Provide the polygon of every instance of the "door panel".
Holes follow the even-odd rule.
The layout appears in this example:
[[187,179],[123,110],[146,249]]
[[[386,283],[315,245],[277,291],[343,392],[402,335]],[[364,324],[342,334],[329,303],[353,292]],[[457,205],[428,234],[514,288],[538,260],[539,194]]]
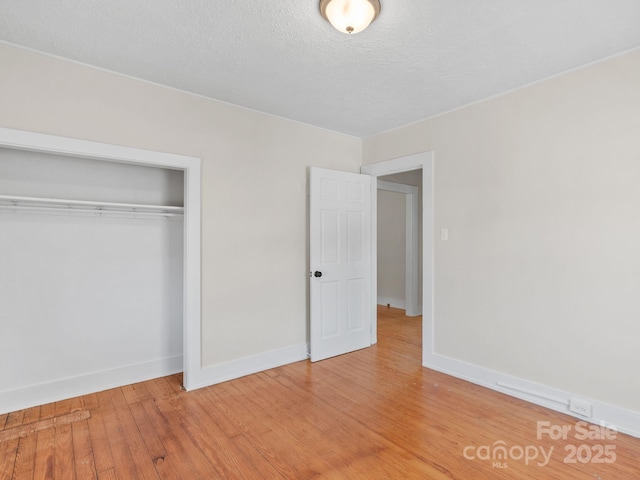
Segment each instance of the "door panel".
[[311,360],[315,361],[371,346],[371,314],[372,302],[371,295],[372,255],[371,232],[371,177],[362,175],[311,167],[310,197],[311,335]]

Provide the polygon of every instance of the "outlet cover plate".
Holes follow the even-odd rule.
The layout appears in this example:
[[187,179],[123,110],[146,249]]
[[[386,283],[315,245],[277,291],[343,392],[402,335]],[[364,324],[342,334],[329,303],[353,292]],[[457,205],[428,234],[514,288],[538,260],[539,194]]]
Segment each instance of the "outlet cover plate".
[[575,399],[570,399],[569,406],[569,410],[574,413],[578,414],[585,417],[592,417],[592,404],[583,400]]

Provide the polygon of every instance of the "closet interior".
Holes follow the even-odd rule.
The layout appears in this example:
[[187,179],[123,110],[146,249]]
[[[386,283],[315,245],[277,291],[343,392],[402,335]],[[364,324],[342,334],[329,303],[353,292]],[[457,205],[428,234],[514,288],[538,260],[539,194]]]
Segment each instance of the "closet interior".
[[95,391],[146,378],[182,371],[183,293],[184,171],[0,147],[0,395],[46,391],[58,384],[68,397],[77,392]]

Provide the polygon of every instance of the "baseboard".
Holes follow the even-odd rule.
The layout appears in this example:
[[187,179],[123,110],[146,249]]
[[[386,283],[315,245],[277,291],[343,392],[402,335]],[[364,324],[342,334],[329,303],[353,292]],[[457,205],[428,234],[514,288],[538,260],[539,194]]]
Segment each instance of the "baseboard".
[[[580,395],[543,385],[499,372],[440,355],[433,354],[427,356],[423,361],[423,366],[457,377],[482,386],[576,418],[585,421],[614,428],[619,432],[640,438],[640,413],[627,409],[602,402]],[[576,399],[588,402],[592,405],[592,415],[588,417],[579,415],[569,410],[569,399]]]
[[406,304],[404,299],[394,299],[389,297],[379,296],[377,298],[377,304],[383,306],[391,305],[391,307],[406,310]]
[[284,365],[295,362],[305,360],[309,357],[308,350],[309,346],[305,343],[238,359],[231,361],[202,368],[196,381],[190,386],[190,390],[206,387]]
[[101,391],[147,380],[182,372],[183,368],[183,357],[181,355],[152,361],[110,369],[44,383],[26,386],[0,392],[0,414],[19,410]]

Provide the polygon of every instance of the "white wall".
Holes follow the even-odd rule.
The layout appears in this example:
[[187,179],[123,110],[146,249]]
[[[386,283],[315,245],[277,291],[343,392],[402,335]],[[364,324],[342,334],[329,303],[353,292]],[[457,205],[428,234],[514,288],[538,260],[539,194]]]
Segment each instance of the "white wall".
[[[52,399],[61,391],[70,396],[79,391],[70,379],[83,377],[85,383],[101,388],[121,384],[112,377],[136,378],[180,371],[182,366],[182,284],[183,228],[181,219],[143,218],[120,218],[105,216],[1,210],[0,215],[0,386],[4,407],[34,396],[34,401]],[[178,205],[182,204],[182,172],[173,171],[4,149],[0,149],[0,194],[131,203]]]
[[0,149],[0,195],[16,195],[128,203],[183,206],[184,186],[183,174],[181,171],[71,157],[7,149]]
[[294,347],[306,347],[308,327],[307,170],[311,165],[357,172],[361,162],[361,141],[357,139],[50,57],[0,44],[0,126],[185,155],[202,158],[202,328],[203,366],[214,366],[256,355]]
[[380,306],[389,304],[395,308],[405,309],[405,282],[406,244],[406,195],[402,193],[378,190],[377,201],[377,227],[378,231],[377,262],[377,302]]
[[[640,143],[640,51],[636,51],[577,70],[518,91],[367,139],[363,143],[363,160],[367,164],[422,151],[435,151],[435,353],[446,357],[640,413],[640,383],[635,380],[640,359],[640,303],[637,296],[640,289]],[[439,241],[441,228],[449,228],[449,242]]]

